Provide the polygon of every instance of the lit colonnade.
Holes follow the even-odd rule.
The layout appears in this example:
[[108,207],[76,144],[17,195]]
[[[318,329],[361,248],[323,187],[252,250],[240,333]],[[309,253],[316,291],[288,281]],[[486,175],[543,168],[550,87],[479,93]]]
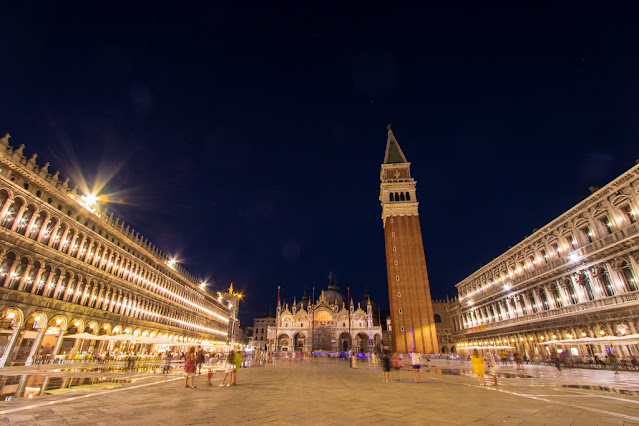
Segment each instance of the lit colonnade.
[[[554,347],[546,342],[556,340],[626,336],[637,333],[639,300],[638,264],[639,260],[639,228],[638,219],[639,165],[635,166],[602,188],[592,187],[590,196],[457,284],[459,299],[450,310],[454,331],[454,337],[458,347],[504,345],[516,346],[518,352],[531,356],[548,354]],[[605,353],[605,344],[572,344],[571,352],[580,356]],[[615,346],[619,356],[639,355],[639,347],[635,344]]]
[[[64,339],[64,335],[86,332],[93,334],[131,334],[132,338],[140,337],[159,337],[172,340],[180,345],[201,343],[210,344],[227,342],[230,312],[227,305],[206,292],[197,279],[119,219],[96,203],[95,197],[77,194],[77,188],[69,187],[69,179],[60,180],[58,171],[52,174],[48,171],[49,162],[42,166],[36,164],[36,154],[27,159],[23,154],[24,145],[13,150],[6,135],[0,141],[0,366],[25,363],[30,364],[38,354],[75,353],[82,350],[105,350],[113,347],[113,342],[96,342]],[[130,343],[125,349],[134,350]]]

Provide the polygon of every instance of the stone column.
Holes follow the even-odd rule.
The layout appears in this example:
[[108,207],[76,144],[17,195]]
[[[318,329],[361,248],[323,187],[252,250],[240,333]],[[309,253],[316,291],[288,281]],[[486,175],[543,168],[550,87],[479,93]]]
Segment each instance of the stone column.
[[615,266],[615,265],[608,263],[605,264],[608,269],[610,278],[613,284],[615,290],[615,294],[622,294],[627,292],[626,288],[625,283],[621,275],[621,268]]
[[44,336],[46,331],[46,325],[37,330],[39,330],[37,335],[34,341],[31,349],[25,363],[25,366],[32,365],[33,363],[33,359],[39,350]]
[[22,218],[21,217],[26,209],[26,204],[23,204],[19,209],[16,214],[14,218],[13,223],[10,229],[15,232],[15,231],[19,225]]
[[7,363],[11,362],[10,356],[13,352],[16,343],[19,339],[21,329],[20,326],[12,326],[13,331],[8,340],[8,342],[4,352],[0,360],[0,367],[3,367],[7,366]]
[[61,330],[60,333],[53,350],[52,353],[52,357],[58,355],[60,349],[63,342],[64,336],[64,335],[66,332]]
[[556,309],[556,302],[554,296],[552,296],[552,294],[548,289],[548,285],[546,284],[542,287],[541,291],[544,291],[546,296],[547,302],[548,300],[549,309]]
[[19,291],[23,291],[24,288],[26,283],[26,279],[28,278],[28,274],[30,273],[33,268],[32,264],[28,265],[27,265],[21,278],[18,284],[17,289]]
[[2,280],[2,287],[8,288],[11,281],[11,274],[12,274],[19,263],[19,259],[14,259],[8,267],[5,275],[2,279],[1,277],[0,280]]
[[539,293],[541,289],[543,292],[543,289],[537,288],[532,288],[531,292],[533,299],[532,304],[533,302],[536,306],[538,312],[540,312],[546,310],[546,308],[543,303],[541,299]]
[[583,288],[583,285],[578,285],[580,278],[574,274],[570,274],[568,278],[572,284],[574,290],[577,298],[577,303],[582,303],[588,300],[588,296],[584,293],[587,291]]
[[30,293],[33,294],[37,291],[41,277],[45,270],[44,268],[39,268],[34,278],[31,289]]

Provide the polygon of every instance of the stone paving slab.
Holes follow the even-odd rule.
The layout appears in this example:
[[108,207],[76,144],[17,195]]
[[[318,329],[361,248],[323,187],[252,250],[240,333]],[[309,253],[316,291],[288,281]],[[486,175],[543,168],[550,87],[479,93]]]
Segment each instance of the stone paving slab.
[[[350,425],[374,423],[389,424],[545,424],[568,425],[595,424],[639,424],[639,398],[606,392],[564,388],[563,384],[609,383],[610,372],[567,372],[560,375],[547,368],[529,374],[535,377],[527,379],[514,378],[501,380],[499,388],[480,388],[474,376],[424,373],[423,383],[411,383],[411,372],[402,372],[402,382],[383,383],[381,372],[366,368],[350,369],[347,363],[330,360],[308,360],[291,365],[272,365],[262,368],[241,369],[238,373],[238,387],[206,386],[206,375],[195,376],[196,389],[185,388],[179,372],[169,375],[146,373],[137,376],[140,380],[112,389],[83,389],[62,394],[47,395],[29,400],[19,399],[0,403],[0,424],[142,425],[151,424],[321,424]],[[639,375],[616,378],[627,387],[639,390]],[[213,380],[217,385],[223,374],[215,372]]]

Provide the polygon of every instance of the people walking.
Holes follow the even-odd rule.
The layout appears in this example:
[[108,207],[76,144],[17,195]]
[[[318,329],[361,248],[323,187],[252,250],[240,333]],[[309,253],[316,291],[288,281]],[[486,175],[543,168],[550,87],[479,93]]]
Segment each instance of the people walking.
[[383,381],[385,382],[389,382],[390,380],[390,355],[389,351],[388,346],[384,346],[382,352],[381,358],[383,373]]
[[196,353],[196,367],[198,374],[201,374],[201,368],[204,361],[204,352],[202,348],[198,346],[198,349]]
[[230,386],[233,378],[235,366],[235,353],[232,349],[228,355],[226,359],[225,372],[222,382],[217,386],[225,386],[225,382],[227,377],[229,377],[228,385],[227,383],[226,386]]
[[475,349],[472,354],[471,358],[471,362],[473,365],[473,372],[479,377],[480,386],[484,387],[484,377],[485,373],[484,364],[484,359],[479,353],[477,349]]
[[240,370],[242,362],[242,352],[238,350],[236,350],[234,356],[234,371],[232,377],[233,380],[232,385],[237,385],[236,381],[237,379],[237,372]]
[[498,385],[498,381],[497,366],[496,357],[491,353],[486,357],[485,361],[486,371],[487,375],[492,376],[494,386],[497,387]]
[[167,373],[168,374],[170,372],[172,356],[170,351],[168,349],[165,354],[165,363],[163,367],[163,373]]
[[617,375],[619,374],[619,361],[617,357],[614,353],[610,352],[609,357],[610,363],[614,371],[614,374]]
[[418,353],[412,352],[411,355],[411,362],[413,370],[414,380],[415,383],[421,383],[421,355]]
[[517,352],[515,352],[514,357],[514,358],[516,365],[517,370],[521,370],[525,369],[523,367],[522,359],[521,355]]
[[503,349],[500,353],[500,357],[501,361],[504,366],[507,366],[507,355],[505,351]]
[[391,357],[391,366],[393,370],[393,374],[395,382],[396,381],[400,381],[400,372],[402,365],[402,361],[398,354],[397,353],[393,353]]
[[194,384],[194,377],[196,369],[195,352],[195,347],[191,346],[186,356],[184,367],[185,375],[185,387],[189,388],[197,388]]

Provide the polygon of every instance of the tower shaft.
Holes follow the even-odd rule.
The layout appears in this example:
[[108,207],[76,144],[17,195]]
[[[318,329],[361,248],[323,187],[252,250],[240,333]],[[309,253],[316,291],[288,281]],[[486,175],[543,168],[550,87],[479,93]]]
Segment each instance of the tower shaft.
[[394,350],[399,353],[407,353],[413,350],[422,353],[439,352],[431,298],[416,197],[416,181],[410,176],[410,164],[406,159],[389,127],[385,159],[381,169],[380,201],[382,206],[382,217],[384,228],[389,296],[391,314],[392,338]]

